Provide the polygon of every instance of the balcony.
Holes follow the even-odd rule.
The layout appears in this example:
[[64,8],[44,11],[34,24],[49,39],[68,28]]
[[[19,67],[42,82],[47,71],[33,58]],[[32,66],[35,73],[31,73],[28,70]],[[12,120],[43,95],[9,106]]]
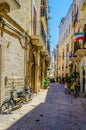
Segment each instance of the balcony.
[[76,13],[74,17],[73,15],[73,26],[77,26],[76,25],[78,22],[78,13]]
[[75,55],[69,58],[69,62],[68,64],[70,67],[73,63],[78,61],[80,59]]
[[[45,7],[44,6],[43,4],[43,6],[44,8],[41,8],[41,19],[42,21],[45,25],[47,28],[47,12]],[[42,7],[42,6],[41,5],[41,7]]]
[[83,40],[80,44],[80,41],[76,42],[74,44],[74,55],[78,56],[76,58],[76,59],[80,59],[84,56],[86,55],[86,43],[83,43]]
[[71,50],[69,53],[68,51],[69,62],[68,60],[68,64],[70,67],[73,63],[73,62],[77,60],[77,56],[75,55],[74,51],[72,52]]
[[3,3],[1,4],[0,5],[0,14],[6,13],[10,12],[10,7],[7,3]]
[[47,49],[40,51],[44,53],[45,56],[46,54],[46,60],[49,61],[50,61],[50,47],[49,43],[46,44],[46,48]]
[[[0,0],[0,6],[2,7],[2,11],[5,10],[7,10],[5,12],[7,13],[12,10],[19,9],[20,7],[19,2],[18,4],[18,0]],[[0,10],[1,12],[1,7]],[[9,8],[9,9],[8,10],[8,8]]]
[[48,42],[47,44],[47,49],[50,54],[50,46]]
[[43,23],[40,21],[33,21],[35,22],[31,22],[31,28],[32,26],[31,32],[32,30],[31,35],[32,42],[33,41],[35,41],[35,39],[38,39],[38,41],[39,42],[35,43],[36,42],[32,43],[38,46],[43,46],[44,47],[45,46],[46,48],[46,39],[47,39],[45,30],[44,29]]
[[41,8],[41,17],[43,17],[47,18],[47,14],[45,6],[44,8]]
[[83,12],[86,7],[86,0],[82,0],[81,10],[82,10]]
[[40,6],[41,9],[44,9],[45,7],[44,3],[43,5],[42,3]]

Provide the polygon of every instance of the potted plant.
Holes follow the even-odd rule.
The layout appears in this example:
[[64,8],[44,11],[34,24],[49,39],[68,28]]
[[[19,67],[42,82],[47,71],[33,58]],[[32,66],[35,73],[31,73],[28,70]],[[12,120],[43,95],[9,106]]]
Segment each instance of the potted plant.
[[44,78],[44,89],[48,88],[49,84],[49,82],[48,78]]

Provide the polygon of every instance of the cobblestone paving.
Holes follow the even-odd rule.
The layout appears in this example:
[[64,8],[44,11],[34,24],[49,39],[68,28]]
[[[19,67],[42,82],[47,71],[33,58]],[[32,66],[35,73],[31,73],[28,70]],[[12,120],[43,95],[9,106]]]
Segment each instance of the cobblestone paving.
[[62,85],[55,84],[51,84],[49,89],[47,90],[43,90],[36,95],[34,96],[33,100],[28,103],[30,104],[27,104],[23,105],[23,107],[15,111],[10,114],[4,115],[0,115],[0,130],[86,130],[86,111],[85,107],[86,99],[79,97],[75,98],[72,96],[66,94],[65,96],[64,91],[64,90]]

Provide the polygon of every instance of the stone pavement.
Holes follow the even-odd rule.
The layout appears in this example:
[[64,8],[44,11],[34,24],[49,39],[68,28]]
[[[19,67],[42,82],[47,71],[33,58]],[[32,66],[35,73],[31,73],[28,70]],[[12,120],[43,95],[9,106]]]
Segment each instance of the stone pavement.
[[51,84],[48,90],[44,90],[40,91],[37,95],[34,96],[33,100],[29,102],[29,103],[22,106],[23,107],[19,109],[15,111],[14,111],[10,114],[4,115],[0,115],[0,130],[86,130],[86,108],[85,110],[86,99],[79,97],[76,98],[67,94],[65,96],[64,91],[64,90],[62,85],[54,84],[55,83]]

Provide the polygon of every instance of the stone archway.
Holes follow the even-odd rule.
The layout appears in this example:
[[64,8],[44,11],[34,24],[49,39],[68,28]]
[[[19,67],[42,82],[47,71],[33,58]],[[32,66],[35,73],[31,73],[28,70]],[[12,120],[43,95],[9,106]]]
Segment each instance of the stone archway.
[[79,68],[77,63],[76,61],[73,65],[72,77],[75,82],[77,79],[79,79],[79,72],[78,68]]
[[28,75],[27,73],[28,77],[28,81],[29,81],[28,85],[33,87],[33,92],[36,93],[37,93],[37,89],[38,77],[38,58],[37,51],[35,46],[30,46],[29,58],[28,67]]
[[34,54],[32,54],[32,58],[31,61],[32,59],[32,64],[30,70],[31,68],[31,79],[30,83],[33,88],[33,92],[35,92],[35,59]]

